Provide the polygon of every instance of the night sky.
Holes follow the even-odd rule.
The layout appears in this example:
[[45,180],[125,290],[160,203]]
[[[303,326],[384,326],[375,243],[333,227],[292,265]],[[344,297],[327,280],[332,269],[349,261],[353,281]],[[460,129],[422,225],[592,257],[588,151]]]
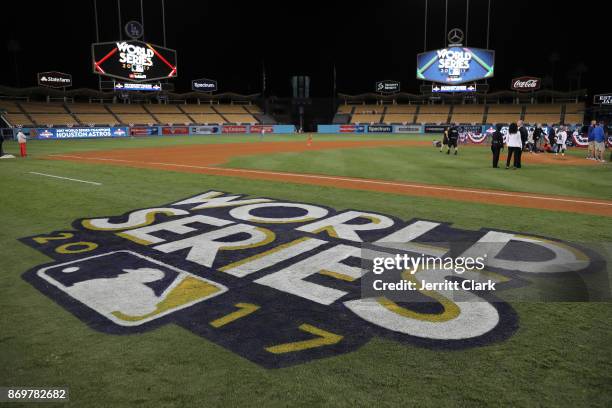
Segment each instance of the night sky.
[[[262,64],[267,68],[267,95],[287,96],[291,93],[290,76],[298,74],[310,75],[312,79],[312,96],[327,97],[332,95],[333,65],[337,66],[337,91],[352,94],[372,91],[376,80],[393,79],[401,81],[403,91],[418,93],[419,82],[415,78],[416,54],[424,50],[424,0],[376,1],[370,4],[353,1],[262,2],[166,0],[167,47],[177,49],[179,77],[174,81],[177,92],[189,91],[191,79],[203,77],[218,79],[221,92],[258,93],[262,87]],[[545,82],[546,87],[564,90],[577,89],[576,67],[582,65],[581,86],[593,93],[612,92],[611,70],[607,52],[611,26],[604,12],[598,11],[603,2],[587,1],[567,3],[558,1],[492,0],[490,48],[496,50],[495,78],[489,82],[492,90],[508,90],[511,78],[519,75],[554,76]],[[97,76],[91,73],[90,45],[95,39],[93,0],[65,1],[20,1],[5,2],[0,28],[2,43],[0,50],[0,84],[12,86],[36,86],[36,72],[56,70],[73,74],[74,87],[97,87]],[[487,10],[488,0],[469,0],[470,8],[467,45],[486,48]],[[445,47],[444,19],[445,0],[429,0],[427,49]],[[120,27],[117,16],[117,0],[97,0],[101,42],[118,40]],[[162,45],[161,0],[144,0],[145,40]],[[465,28],[466,0],[449,0],[448,27]],[[140,20],[140,0],[121,0],[122,24],[130,20]]]

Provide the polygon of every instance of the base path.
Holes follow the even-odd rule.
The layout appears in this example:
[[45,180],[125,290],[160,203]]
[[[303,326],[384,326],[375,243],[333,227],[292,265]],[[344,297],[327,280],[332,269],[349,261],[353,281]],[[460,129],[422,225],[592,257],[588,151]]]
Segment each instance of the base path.
[[215,167],[236,156],[242,156],[280,152],[297,152],[330,149],[393,146],[431,146],[431,142],[421,141],[341,141],[337,142],[317,142],[308,147],[305,142],[277,142],[182,146],[178,147],[125,149],[48,156],[53,159],[117,165],[142,168],[151,168],[213,175],[305,184],[415,196],[430,197],[451,200],[539,209],[553,210],[607,216],[612,216],[612,201],[594,199],[470,188],[337,176],[295,173]]

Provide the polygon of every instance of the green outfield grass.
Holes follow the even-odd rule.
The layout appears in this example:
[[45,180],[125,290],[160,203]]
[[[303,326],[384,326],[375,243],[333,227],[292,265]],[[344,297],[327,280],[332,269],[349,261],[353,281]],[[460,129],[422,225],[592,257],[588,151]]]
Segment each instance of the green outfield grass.
[[[458,156],[449,156],[432,147],[395,147],[331,150],[323,150],[304,153],[281,153],[235,158],[225,165],[229,167],[348,176],[455,186],[483,188],[512,191],[612,199],[612,163],[590,166],[535,164],[529,164],[530,154],[524,154],[524,167],[519,171],[508,171],[504,170],[505,162],[497,170],[491,167],[491,153],[488,146],[470,146],[466,148],[461,148]],[[571,149],[568,155],[583,157],[584,149]]]
[[[31,142],[29,159],[0,160],[0,385],[43,386],[70,386],[71,407],[143,406],[185,407],[192,406],[435,406],[568,406],[610,407],[612,401],[612,303],[512,303],[520,318],[520,330],[506,342],[460,351],[436,351],[376,338],[356,352],[283,369],[266,370],[180,327],[170,325],[139,335],[115,336],[96,332],[20,278],[24,271],[51,260],[16,239],[68,228],[75,218],[105,216],[168,203],[211,189],[327,205],[341,210],[346,208],[376,211],[406,219],[419,218],[448,222],[467,229],[494,228],[530,233],[576,242],[612,242],[609,217],[459,202],[237,178],[36,159],[46,154],[130,147],[182,145],[188,143],[253,142],[244,137],[160,138],[118,140]],[[268,155],[235,159],[227,166],[330,174],[604,198],[612,199],[610,166],[595,167],[528,166],[519,172],[489,169],[487,148],[464,149],[458,157],[443,156],[432,148],[383,148]],[[36,176],[28,172],[40,172],[103,183],[98,186]],[[294,140],[299,136],[266,137],[266,140]],[[10,142],[4,149],[13,154],[16,146]]]

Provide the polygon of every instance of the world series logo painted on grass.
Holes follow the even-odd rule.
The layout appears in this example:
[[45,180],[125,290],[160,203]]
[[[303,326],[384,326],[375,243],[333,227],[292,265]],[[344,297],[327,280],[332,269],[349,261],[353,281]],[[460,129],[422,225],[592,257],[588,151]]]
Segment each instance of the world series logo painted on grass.
[[[336,210],[325,206],[210,191],[163,206],[136,210],[117,216],[76,219],[71,229],[20,240],[52,258],[54,262],[34,268],[24,274],[24,279],[94,329],[113,334],[141,333],[170,323],[178,325],[265,367],[282,367],[353,351],[376,336],[408,344],[435,349],[459,349],[481,346],[505,340],[518,329],[518,315],[510,305],[491,293],[469,293],[477,302],[456,302],[436,293],[423,292],[427,302],[395,302],[385,298],[362,298],[360,282],[364,272],[361,266],[362,244],[383,251],[396,250],[399,242],[403,251],[427,251],[433,242],[467,241],[466,253],[489,241],[501,245],[488,264],[487,277],[494,280],[501,290],[526,285],[530,275],[556,276],[561,273],[588,271],[596,261],[593,254],[559,241],[493,230],[462,230],[443,223],[417,219],[406,222],[392,216],[360,210]],[[429,249],[442,254],[441,248]]]

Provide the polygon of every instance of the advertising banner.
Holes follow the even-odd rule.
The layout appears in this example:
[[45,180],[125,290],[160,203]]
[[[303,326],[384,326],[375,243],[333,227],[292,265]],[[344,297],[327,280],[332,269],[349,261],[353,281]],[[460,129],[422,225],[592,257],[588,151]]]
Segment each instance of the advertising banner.
[[130,130],[130,134],[133,136],[155,136],[159,135],[159,128],[157,127],[131,127]]
[[177,77],[176,51],[137,40],[96,43],[92,44],[92,53],[93,73],[133,82],[143,82]]
[[492,50],[456,46],[452,46],[447,48],[425,52],[417,55],[417,79],[447,84],[460,84],[468,82],[473,82],[481,79],[492,78],[494,74],[494,68],[495,52]]
[[41,86],[56,88],[64,88],[72,86],[72,75],[55,71],[37,73],[38,85]]
[[391,80],[382,80],[384,81],[380,81],[376,82],[375,87],[376,92],[385,94],[389,94],[396,93],[400,92],[400,83],[399,81]]
[[393,131],[393,126],[389,125],[369,125],[367,128],[367,132],[370,133],[392,133]]
[[425,125],[424,128],[424,133],[442,133],[445,131],[446,127],[447,126],[437,125]]
[[541,78],[526,76],[521,77],[512,79],[511,84],[511,90],[519,92],[531,92],[540,89],[541,85]]
[[226,134],[229,133],[247,133],[249,128],[245,125],[226,125],[222,127],[222,133]]
[[189,135],[189,127],[185,126],[165,126],[161,128],[162,134],[163,135]]
[[467,85],[441,85],[433,84],[431,91],[433,93],[445,93],[468,92],[476,92],[477,88],[475,84]]
[[419,125],[395,125],[393,128],[393,132],[396,133],[412,133],[414,134],[423,133],[423,127]]
[[350,124],[352,125],[340,125],[339,128],[339,133],[364,133],[365,131],[365,126],[363,125],[354,125]]
[[274,133],[275,128],[271,125],[251,125],[250,128],[250,133],[261,133],[263,129],[264,133]]
[[190,128],[190,134],[195,135],[201,135],[220,134],[221,132],[221,127],[219,126],[193,126],[191,127]]
[[200,79],[192,80],[192,89],[193,91],[204,92],[214,92],[218,90],[218,88],[217,81],[210,79],[202,78]]
[[124,137],[128,136],[128,129],[124,127],[93,127],[91,128],[38,128],[30,129],[29,135],[33,138],[40,139],[62,139],[85,138],[116,137]]
[[594,99],[593,103],[599,105],[612,105],[612,94],[597,94],[599,95],[594,95]]
[[162,90],[162,86],[161,83],[133,83],[115,82],[113,88],[116,91],[137,91],[154,92],[158,92]]

